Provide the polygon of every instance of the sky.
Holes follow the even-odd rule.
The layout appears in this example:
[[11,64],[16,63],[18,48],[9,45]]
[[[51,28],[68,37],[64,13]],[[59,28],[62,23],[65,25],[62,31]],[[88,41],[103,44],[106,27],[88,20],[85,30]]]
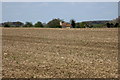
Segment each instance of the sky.
[[2,21],[2,3],[0,1],[0,24]]
[[118,3],[118,16],[120,16],[120,0]]
[[67,22],[68,22],[72,19],[76,20],[76,22],[95,20],[110,20],[114,19],[118,17],[118,3],[116,2],[3,2],[2,5],[2,20],[3,22],[12,21],[30,22],[34,23],[38,21],[40,21],[44,23],[46,23],[55,18],[59,18]]

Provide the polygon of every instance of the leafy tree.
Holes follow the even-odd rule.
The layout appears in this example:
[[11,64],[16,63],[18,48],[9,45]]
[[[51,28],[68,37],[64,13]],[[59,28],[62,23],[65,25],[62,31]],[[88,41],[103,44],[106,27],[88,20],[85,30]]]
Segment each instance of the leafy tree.
[[93,27],[91,28],[105,28],[106,26],[106,24],[93,24]]
[[50,21],[49,21],[47,25],[47,27],[52,28],[61,28],[60,23],[61,20],[59,19],[54,19]]
[[13,26],[17,27],[21,27],[25,24],[23,23],[18,21],[16,22],[11,23],[13,24]]
[[48,27],[46,23],[43,23],[43,27],[45,28],[49,28]]
[[111,26],[111,24],[110,23],[106,23],[107,27],[110,28]]
[[16,22],[6,22],[2,23],[3,27],[20,27],[24,25],[24,23],[18,21]]
[[33,26],[32,22],[26,22],[24,26],[25,27],[33,27]]
[[12,27],[11,22],[6,22],[2,23],[2,26],[5,27]]
[[12,27],[8,24],[6,23],[2,26],[5,27]]
[[114,24],[112,23],[111,22],[110,27],[114,27]]
[[89,28],[93,28],[93,25],[89,25]]
[[81,22],[80,25],[81,28],[85,28],[86,27],[86,23],[85,22]]
[[37,21],[39,22],[35,23],[34,27],[44,27],[42,23],[42,22]]
[[75,29],[76,28],[81,28],[80,23],[76,23]]
[[73,20],[70,20],[70,22],[73,28],[75,28],[76,25],[75,20],[71,19]]
[[91,28],[91,26],[90,25],[86,23],[85,26],[87,28]]
[[113,26],[116,27],[120,26],[119,25],[119,23],[117,23]]

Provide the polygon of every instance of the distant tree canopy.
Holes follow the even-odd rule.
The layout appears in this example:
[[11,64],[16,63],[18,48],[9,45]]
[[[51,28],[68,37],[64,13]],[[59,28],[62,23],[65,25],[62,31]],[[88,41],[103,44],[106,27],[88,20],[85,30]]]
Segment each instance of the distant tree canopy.
[[81,28],[85,28],[87,23],[85,22],[81,22],[80,25]]
[[90,26],[85,22],[79,22],[81,23],[76,23],[75,29],[76,28],[85,28]]
[[75,29],[76,28],[81,28],[80,23],[76,23]]
[[2,26],[5,27],[21,27],[25,24],[23,23],[18,21],[16,22],[8,22],[2,23]]
[[25,27],[33,27],[33,26],[32,22],[26,22],[24,26]]
[[38,22],[34,24],[34,27],[44,27],[42,23],[43,22],[38,21]]
[[[118,18],[111,20],[104,20],[100,21],[102,20],[98,21],[88,21],[78,22],[76,23],[74,19],[71,19],[70,22],[71,26],[72,24],[72,28],[107,28],[105,27],[111,28],[115,28],[120,27],[120,15]],[[39,21],[34,24],[31,22],[26,22],[25,24],[19,21],[15,22],[5,22],[0,24],[1,26],[6,27],[32,27],[47,28],[62,28],[62,26],[60,26],[60,22],[63,22],[68,23],[58,18],[57,19],[53,19],[47,23],[43,23]]]
[[49,21],[47,25],[49,28],[61,28],[60,23],[61,20],[59,19],[54,19],[50,21]]
[[23,23],[18,21],[13,23],[14,25],[14,27],[21,27],[25,24]]
[[110,28],[111,26],[111,24],[110,23],[106,23],[107,27]]
[[110,25],[108,25],[112,28],[113,27],[120,27],[120,15],[118,18],[114,19],[109,22]]
[[71,19],[73,20],[70,20],[70,22],[73,28],[75,28],[76,25],[75,20]]
[[107,27],[109,28],[120,27],[119,24],[120,23],[114,23],[116,24],[110,23],[106,23]]
[[8,24],[4,24],[3,27],[10,27],[10,25]]
[[119,27],[119,23],[117,23],[113,26],[115,27]]
[[116,20],[115,28],[116,27],[120,27],[120,15]]

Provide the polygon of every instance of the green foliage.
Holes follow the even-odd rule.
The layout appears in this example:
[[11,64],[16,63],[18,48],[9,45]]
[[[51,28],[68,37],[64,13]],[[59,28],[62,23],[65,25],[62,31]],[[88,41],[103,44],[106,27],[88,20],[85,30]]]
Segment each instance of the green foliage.
[[93,28],[93,25],[87,24],[86,22],[82,22],[80,23],[76,23],[76,27],[74,28]]
[[39,22],[35,23],[34,27],[44,27],[42,23],[42,22],[37,21]]
[[119,27],[119,23],[117,23],[113,26],[115,27]]
[[91,28],[105,28],[106,25],[104,24],[95,24],[91,25],[94,27]]
[[60,23],[61,20],[59,19],[54,19],[50,21],[49,21],[47,25],[47,27],[52,28],[61,28]]
[[33,26],[32,22],[26,22],[24,26],[25,27],[33,27]]
[[81,28],[80,23],[76,23],[75,29],[76,28]]
[[[106,27],[111,28],[115,28],[120,27],[120,15],[119,17],[113,20],[106,21],[102,20],[104,21],[90,21],[78,22],[76,23],[74,19],[70,20],[70,22],[73,28],[105,28]],[[34,24],[34,25],[30,22],[26,22],[25,24],[21,22],[17,21],[18,22],[5,22],[1,24],[3,27],[39,27],[44,28],[42,27],[47,28],[62,28],[62,26],[60,26],[60,22],[64,22],[64,21],[58,18],[59,19],[54,19],[50,21],[47,23],[43,23],[39,21]]]
[[24,25],[24,23],[18,21],[16,22],[8,22],[2,23],[3,27],[20,27]]
[[81,22],[80,24],[80,28],[85,28],[86,27],[86,23],[85,22]]
[[120,24],[118,23],[112,24],[114,23],[106,23],[107,27],[110,28],[115,28],[120,27]]
[[18,22],[13,22],[14,27],[21,27],[25,24],[24,23],[17,21]]
[[48,28],[47,24],[46,23],[42,23],[42,24],[44,28]]
[[120,15],[119,17],[109,22],[111,28],[112,27],[116,27],[114,28],[120,27]]
[[3,27],[10,27],[10,25],[8,24],[4,24]]

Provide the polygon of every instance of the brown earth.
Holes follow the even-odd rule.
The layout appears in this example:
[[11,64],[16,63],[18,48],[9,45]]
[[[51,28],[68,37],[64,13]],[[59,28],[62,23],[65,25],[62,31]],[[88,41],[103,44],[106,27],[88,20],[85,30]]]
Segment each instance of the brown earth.
[[118,76],[118,63],[117,59],[118,51],[118,29],[113,28],[107,29],[109,28],[94,28],[88,29],[90,28],[82,29],[52,29],[42,28],[44,29],[38,28],[3,28],[2,31],[2,52],[3,50],[2,56],[3,70],[2,72],[3,78],[117,78]]

